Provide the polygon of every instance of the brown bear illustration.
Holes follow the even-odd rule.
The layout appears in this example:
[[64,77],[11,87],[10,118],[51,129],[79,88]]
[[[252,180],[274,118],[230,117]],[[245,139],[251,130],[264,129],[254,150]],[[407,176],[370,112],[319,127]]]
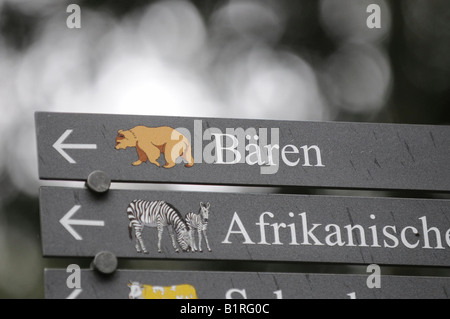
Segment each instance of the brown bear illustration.
[[137,126],[128,130],[119,130],[116,139],[115,149],[125,149],[129,147],[135,147],[138,155],[138,160],[131,164],[136,166],[148,161],[158,166],[160,166],[157,160],[163,152],[166,162],[162,167],[169,168],[175,166],[176,159],[181,155],[187,162],[184,167],[190,167],[194,165],[194,161],[192,154],[191,144],[187,138],[179,132],[169,126],[155,127]]

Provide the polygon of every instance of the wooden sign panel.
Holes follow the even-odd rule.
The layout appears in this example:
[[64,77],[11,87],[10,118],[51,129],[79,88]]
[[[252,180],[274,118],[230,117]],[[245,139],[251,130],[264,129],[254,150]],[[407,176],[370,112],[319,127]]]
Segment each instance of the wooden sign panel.
[[450,192],[450,126],[444,126],[321,122],[308,122],[199,118],[53,113],[38,112],[35,117],[39,158],[39,175],[41,179],[72,180],[85,180],[92,171],[101,170],[107,173],[113,182],[132,182],[288,186],[371,189],[399,189],[439,191]]
[[359,264],[372,264],[442,266],[450,266],[450,223],[449,218],[450,200],[345,197],[266,194],[246,194],[191,192],[170,192],[127,190],[112,190],[100,196],[85,189],[43,187],[40,194],[42,239],[44,256],[94,257],[99,251],[110,251],[118,257],[160,259],[235,260],[284,261]]
[[[91,298],[100,299],[241,299],[267,299],[268,304],[270,299],[325,299],[329,298],[340,299],[439,299],[447,298],[450,291],[450,278],[442,277],[380,276],[378,289],[372,285],[370,275],[309,274],[291,273],[223,272],[187,271],[153,271],[119,270],[110,277],[106,278],[97,274],[91,270],[81,270],[79,278],[79,288],[68,288],[67,282],[73,283],[72,273],[59,269],[59,270],[45,270],[45,298],[54,299],[72,298],[87,299]],[[196,307],[200,305],[197,301],[191,303],[194,308],[170,307],[173,315],[189,313],[205,314],[207,309],[209,314],[236,314],[235,310],[232,305],[227,306],[225,301],[219,305],[210,305],[209,309]],[[275,310],[268,305],[265,309],[266,313]]]

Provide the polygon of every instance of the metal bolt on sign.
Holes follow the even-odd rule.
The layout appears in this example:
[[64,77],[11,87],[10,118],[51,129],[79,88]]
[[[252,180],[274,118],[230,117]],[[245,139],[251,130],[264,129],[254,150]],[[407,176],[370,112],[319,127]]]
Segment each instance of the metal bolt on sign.
[[87,179],[86,186],[92,191],[98,193],[104,193],[108,191],[110,187],[111,183],[111,179],[110,178],[105,172],[98,170],[96,170],[89,174],[88,178]]
[[113,273],[117,270],[118,262],[117,257],[113,253],[106,251],[102,251],[98,253],[97,253],[92,263],[92,267],[96,270],[102,274],[109,275]]

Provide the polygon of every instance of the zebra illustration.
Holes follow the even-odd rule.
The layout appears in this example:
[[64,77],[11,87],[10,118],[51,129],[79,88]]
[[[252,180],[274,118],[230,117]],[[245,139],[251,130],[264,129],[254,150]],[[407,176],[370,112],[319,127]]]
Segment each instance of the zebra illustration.
[[200,208],[198,213],[189,212],[186,216],[186,222],[189,226],[190,244],[193,252],[197,251],[197,248],[195,244],[195,238],[194,229],[196,229],[198,234],[198,239],[199,251],[202,252],[202,233],[203,233],[206,243],[208,251],[212,251],[211,250],[206,232],[207,228],[209,215],[210,211],[210,203],[202,204],[204,203],[200,202]]
[[172,245],[176,252],[180,252],[176,244],[174,230],[175,232],[177,241],[183,251],[190,251],[190,236],[188,226],[179,211],[169,203],[162,201],[133,200],[129,205],[127,209],[128,218],[130,221],[128,226],[130,239],[132,239],[132,227],[134,229],[136,240],[136,250],[139,254],[142,252],[148,254],[142,239],[142,233],[144,226],[151,227],[156,227],[158,231],[158,252],[161,253],[161,240],[164,227],[167,227],[172,240]]

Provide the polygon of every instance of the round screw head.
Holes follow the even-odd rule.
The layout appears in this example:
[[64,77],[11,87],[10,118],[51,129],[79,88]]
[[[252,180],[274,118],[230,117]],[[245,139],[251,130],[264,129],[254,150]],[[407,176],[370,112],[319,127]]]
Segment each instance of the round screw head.
[[111,180],[107,174],[105,172],[97,170],[89,174],[86,184],[89,189],[97,193],[103,193],[109,190],[111,184]]
[[112,253],[107,251],[104,251],[97,253],[92,263],[94,268],[98,271],[103,274],[111,274],[115,272],[117,268],[118,264],[118,262],[117,257]]

